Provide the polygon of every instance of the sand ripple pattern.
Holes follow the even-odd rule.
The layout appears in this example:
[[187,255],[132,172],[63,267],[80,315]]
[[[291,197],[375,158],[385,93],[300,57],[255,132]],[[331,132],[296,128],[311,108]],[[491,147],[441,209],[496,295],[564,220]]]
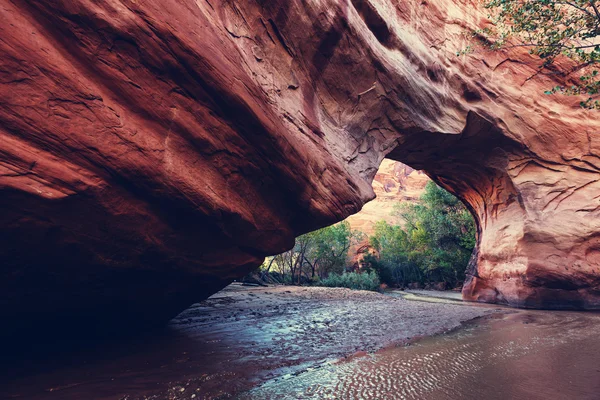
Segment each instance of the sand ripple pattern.
[[[348,361],[329,364],[320,368],[269,382],[240,398],[243,399],[418,399],[521,398],[534,399],[551,398],[556,399],[567,398],[594,399],[600,386],[600,370],[596,371],[598,385],[581,385],[569,392],[565,391],[573,380],[562,368],[572,348],[595,342],[600,332],[600,316],[580,313],[532,313],[518,314],[478,326],[474,325],[465,330],[424,340],[411,346],[385,350],[376,354]],[[594,361],[597,355],[590,356],[590,371],[599,367]],[[539,379],[527,379],[535,375]],[[555,369],[556,376],[551,375]]]

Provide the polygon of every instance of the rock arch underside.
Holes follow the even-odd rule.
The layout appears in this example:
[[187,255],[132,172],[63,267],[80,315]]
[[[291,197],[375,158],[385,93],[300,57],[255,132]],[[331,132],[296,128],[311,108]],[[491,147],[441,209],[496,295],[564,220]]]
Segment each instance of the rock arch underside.
[[46,319],[54,326],[76,325],[111,331],[163,323],[193,302],[203,299],[259,265],[265,256],[291,248],[296,235],[345,219],[373,197],[371,182],[384,156],[421,170],[465,202],[477,220],[478,240],[463,292],[464,298],[522,307],[600,309],[600,113],[580,109],[576,98],[543,95],[544,90],[565,82],[561,74],[538,71],[539,61],[522,48],[506,53],[481,50],[457,56],[472,40],[467,33],[488,23],[476,2],[465,0],[402,1],[398,0],[179,0],[53,0],[0,0],[0,302],[1,315],[13,333]]

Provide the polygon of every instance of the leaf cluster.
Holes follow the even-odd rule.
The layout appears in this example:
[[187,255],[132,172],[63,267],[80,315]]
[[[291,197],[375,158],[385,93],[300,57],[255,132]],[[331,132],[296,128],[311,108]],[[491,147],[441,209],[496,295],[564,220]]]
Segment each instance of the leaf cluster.
[[568,86],[557,86],[545,92],[547,94],[561,93],[567,95],[586,96],[579,104],[588,109],[600,109],[598,97],[600,90],[600,77],[598,73],[598,65],[600,61],[600,12],[597,0],[485,0],[484,5],[490,12],[493,28],[488,28],[477,31],[476,35],[483,36],[490,49],[505,49],[517,47],[527,47],[530,53],[538,56],[544,61],[540,69],[553,65],[558,57],[565,57],[573,61],[574,66],[568,73],[579,73],[576,83]]

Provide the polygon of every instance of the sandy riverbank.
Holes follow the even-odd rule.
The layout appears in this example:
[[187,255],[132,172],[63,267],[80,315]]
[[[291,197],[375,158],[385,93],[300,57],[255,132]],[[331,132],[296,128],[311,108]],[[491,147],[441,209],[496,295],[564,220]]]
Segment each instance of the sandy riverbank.
[[329,361],[376,351],[387,346],[401,345],[417,338],[452,330],[465,321],[497,312],[494,307],[480,307],[461,304],[426,303],[370,292],[331,288],[301,287],[250,287],[232,285],[202,303],[195,304],[172,321],[167,331],[162,335],[120,344],[118,351],[111,345],[100,355],[79,354],[69,357],[67,362],[35,376],[24,376],[13,380],[4,391],[14,398],[41,399],[180,399],[227,398],[251,388],[267,380],[289,374],[297,374]]

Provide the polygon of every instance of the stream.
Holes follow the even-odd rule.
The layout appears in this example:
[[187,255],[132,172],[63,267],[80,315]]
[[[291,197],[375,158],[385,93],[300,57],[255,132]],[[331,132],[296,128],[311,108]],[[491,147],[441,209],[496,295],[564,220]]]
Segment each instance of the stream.
[[311,371],[270,381],[240,397],[244,399],[445,399],[563,399],[596,400],[600,398],[600,315],[570,312],[519,311],[511,314],[504,314],[470,323],[452,333],[425,338],[408,346],[387,349],[349,361],[332,363]]
[[64,348],[53,348],[46,354],[23,353],[21,359],[1,364],[0,398],[38,400],[54,399],[149,400],[172,399],[449,399],[600,399],[600,313],[518,310],[479,304],[462,303],[458,294],[450,292],[394,292],[387,295],[338,289],[287,287],[267,288],[246,288],[233,286],[201,303],[196,304],[176,318],[164,331],[112,342],[69,344]]

